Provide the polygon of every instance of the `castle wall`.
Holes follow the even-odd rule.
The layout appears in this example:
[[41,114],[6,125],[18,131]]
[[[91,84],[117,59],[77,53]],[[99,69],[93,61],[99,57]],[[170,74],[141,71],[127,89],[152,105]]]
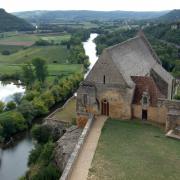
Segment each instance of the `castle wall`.
[[[120,92],[116,89],[110,89],[112,90],[107,90],[103,92],[98,94],[98,98],[100,102],[103,101],[105,99],[108,101],[109,105],[109,116],[113,118],[128,119],[132,118],[131,117],[131,106],[129,102],[129,101],[126,100],[126,94],[123,93],[125,92]],[[100,104],[100,110],[101,110],[102,106],[101,108],[101,102]],[[98,112],[100,113],[102,112]]]
[[[167,119],[167,115],[168,111],[166,107],[150,107],[152,106],[148,107],[147,112],[147,120],[157,123],[161,124],[165,124]],[[140,105],[132,105],[132,111],[133,115],[131,115],[135,118],[142,119],[142,106]]]

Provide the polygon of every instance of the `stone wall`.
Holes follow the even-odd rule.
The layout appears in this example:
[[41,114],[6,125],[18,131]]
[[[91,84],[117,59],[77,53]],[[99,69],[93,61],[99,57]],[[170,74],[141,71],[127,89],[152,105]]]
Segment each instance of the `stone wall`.
[[[113,88],[112,89],[108,89],[99,93],[98,94],[98,99],[100,103],[100,111],[101,109],[101,103],[105,98],[108,101],[109,105],[109,116],[113,118],[130,119],[131,117],[131,107],[129,102],[126,98],[126,96],[127,96],[125,92],[118,90],[120,89]],[[101,112],[102,111],[98,112],[101,113]]]
[[[167,83],[153,70],[152,69],[150,73],[159,89],[162,94],[165,95],[166,98],[168,98],[168,94],[170,94],[168,92],[168,88],[169,88]],[[169,96],[170,99],[172,97],[170,96]]]
[[85,127],[84,128],[82,133],[70,157],[63,172],[61,178],[60,176],[60,180],[68,180],[70,177],[72,172],[73,166],[74,166],[77,159],[81,151],[83,145],[88,135],[92,125],[94,121],[94,116],[91,114],[89,117]]
[[[157,123],[165,125],[167,117],[167,114],[168,112],[166,107],[148,107],[147,112],[147,120]],[[132,109],[133,117],[135,118],[142,119],[142,106],[140,105],[132,105]]]

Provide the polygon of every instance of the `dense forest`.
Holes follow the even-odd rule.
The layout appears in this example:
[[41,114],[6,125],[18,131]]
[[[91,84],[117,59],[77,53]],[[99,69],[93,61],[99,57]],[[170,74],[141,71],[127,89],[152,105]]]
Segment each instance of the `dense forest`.
[[35,23],[35,22],[48,23],[50,22],[53,23],[57,22],[56,23],[64,21],[87,21],[96,20],[105,21],[121,19],[147,19],[156,18],[161,16],[167,13],[169,11],[149,12],[143,12],[123,11],[92,11],[80,10],[78,11],[37,11],[21,12],[13,13],[16,15],[29,21]]
[[33,26],[24,20],[8,13],[3,9],[0,9],[0,32],[13,31],[26,31],[33,30],[34,28]]

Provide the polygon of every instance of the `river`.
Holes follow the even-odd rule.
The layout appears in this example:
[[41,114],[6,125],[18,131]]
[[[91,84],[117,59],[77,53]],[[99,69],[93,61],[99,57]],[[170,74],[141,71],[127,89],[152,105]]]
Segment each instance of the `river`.
[[[18,140],[15,145],[4,150],[0,149],[0,180],[16,180],[26,172],[28,168],[27,164],[29,153],[32,149],[33,149],[34,145],[33,141],[29,133],[26,133],[26,135],[24,135],[22,139]],[[94,40],[98,35],[99,34],[92,33],[87,41],[88,42],[83,42],[83,46],[85,50],[86,55],[89,56],[90,65],[89,70],[91,69],[97,60],[96,51],[96,43],[95,45]],[[0,83],[0,100],[7,102],[9,101],[14,93],[19,92],[23,93],[25,91],[23,87],[21,86],[17,86],[12,83],[4,86]]]

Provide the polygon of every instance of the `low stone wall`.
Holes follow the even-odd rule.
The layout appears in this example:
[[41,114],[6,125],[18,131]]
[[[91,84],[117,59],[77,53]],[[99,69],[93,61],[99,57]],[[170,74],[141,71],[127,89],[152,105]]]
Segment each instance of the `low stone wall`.
[[70,177],[72,172],[73,166],[74,166],[77,159],[81,151],[83,145],[88,135],[92,125],[94,121],[94,115],[90,114],[90,115],[81,135],[69,159],[63,172],[61,178],[60,176],[60,180],[68,180]]

